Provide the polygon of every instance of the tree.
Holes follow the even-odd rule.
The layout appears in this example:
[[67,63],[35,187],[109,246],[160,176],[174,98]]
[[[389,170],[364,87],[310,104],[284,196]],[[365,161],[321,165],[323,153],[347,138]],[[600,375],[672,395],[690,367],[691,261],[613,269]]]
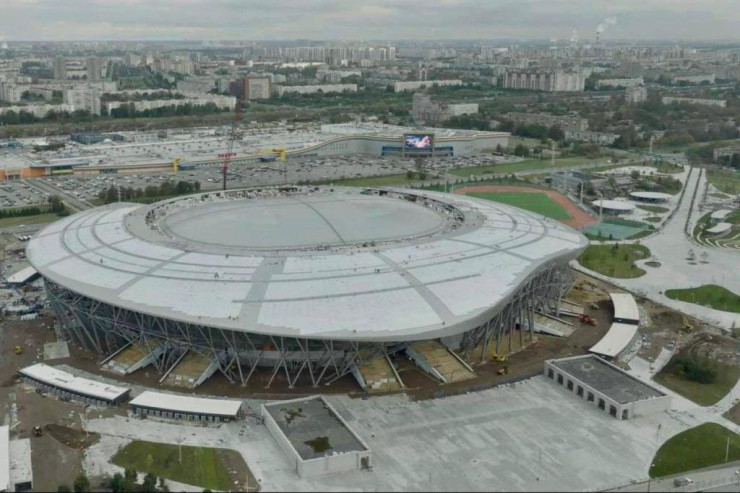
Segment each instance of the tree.
[[409,182],[413,179],[415,175],[414,171],[410,170],[409,169],[406,173],[406,178]]
[[517,144],[517,145],[514,150],[514,155],[524,157],[529,157],[530,153],[530,151],[528,147],[522,144]]
[[75,479],[73,485],[73,489],[75,493],[81,493],[90,491],[90,482],[86,475],[85,476],[84,472],[78,475]]
[[109,485],[113,493],[123,493],[125,490],[126,483],[122,474],[120,473],[115,473],[111,479]]
[[127,483],[131,483],[132,484],[136,483],[137,479],[137,473],[136,469],[132,468],[126,468],[124,472],[124,477]]
[[144,478],[142,486],[143,491],[148,492],[154,492],[156,489],[157,481],[157,477],[151,473],[147,473]]

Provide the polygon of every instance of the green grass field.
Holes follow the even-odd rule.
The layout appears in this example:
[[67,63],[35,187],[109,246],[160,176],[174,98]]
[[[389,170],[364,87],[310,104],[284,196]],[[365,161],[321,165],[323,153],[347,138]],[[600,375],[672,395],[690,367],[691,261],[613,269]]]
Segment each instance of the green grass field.
[[[551,168],[550,162],[547,158],[542,160],[536,159],[528,159],[523,161],[514,163],[505,163],[488,166],[468,167],[449,170],[449,174],[466,177],[473,175],[492,174],[508,174],[522,171],[539,170],[546,170]],[[555,159],[555,168],[605,162],[608,158],[599,158],[595,159],[582,157],[574,157],[570,158]]]
[[471,196],[515,206],[526,210],[541,214],[547,217],[558,220],[566,220],[572,218],[563,207],[545,194],[540,193],[518,192],[477,192],[466,194]]
[[665,207],[649,205],[637,205],[637,208],[650,212],[657,213],[664,213],[669,211],[669,209]]
[[673,363],[676,357],[675,355],[654,378],[656,382],[674,391],[692,401],[703,406],[707,406],[715,404],[728,394],[737,382],[740,377],[740,367],[733,365],[716,362],[712,365],[716,369],[717,375],[716,380],[711,383],[701,383],[690,380],[674,372]]
[[734,195],[740,194],[740,172],[724,171],[707,169],[707,177],[710,183],[722,192],[727,194]]
[[[325,183],[331,183],[338,186],[355,186],[359,187],[388,186],[402,186],[409,182],[405,174],[393,174],[391,175],[364,177],[335,180]],[[419,181],[416,177],[411,181]]]
[[676,289],[666,290],[665,295],[669,298],[681,301],[708,306],[715,309],[729,312],[740,313],[740,296],[732,292],[721,286],[715,285],[704,285],[696,288],[684,289]]
[[0,227],[10,227],[23,225],[42,224],[50,223],[59,219],[61,217],[55,213],[46,213],[33,216],[9,217],[0,219]]
[[116,453],[112,460],[114,464],[124,468],[132,468],[142,472],[148,472],[167,479],[214,490],[234,490],[234,485],[229,469],[237,468],[237,476],[241,481],[248,473],[250,485],[257,484],[240,455],[235,451],[231,450],[202,447],[182,446],[182,463],[180,458],[178,445],[157,443],[144,441],[133,441]]
[[729,437],[729,462],[740,460],[740,436],[728,429],[715,423],[706,423],[680,433],[672,437],[661,446],[654,458],[650,472],[651,477],[661,477],[725,463],[725,456],[727,449],[727,441]]
[[650,250],[646,247],[642,245],[624,245],[611,244],[607,245],[590,245],[578,259],[580,264],[589,269],[607,276],[618,278],[634,278],[639,277],[645,274],[644,270],[637,267],[633,264],[637,260],[644,259],[650,256]]

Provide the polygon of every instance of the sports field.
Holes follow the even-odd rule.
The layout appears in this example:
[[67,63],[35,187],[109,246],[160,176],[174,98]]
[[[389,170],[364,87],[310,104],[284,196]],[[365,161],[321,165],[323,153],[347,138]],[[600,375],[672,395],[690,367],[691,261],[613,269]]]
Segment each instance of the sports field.
[[562,206],[554,201],[547,195],[540,193],[533,193],[527,192],[523,193],[511,192],[502,192],[498,193],[488,192],[474,192],[467,195],[479,198],[503,203],[541,214],[556,220],[568,220],[572,218]]
[[596,218],[590,215],[561,193],[550,189],[540,189],[536,188],[504,185],[476,185],[456,188],[454,193],[476,197],[503,203],[541,214],[559,221],[574,228],[581,229],[597,222]]

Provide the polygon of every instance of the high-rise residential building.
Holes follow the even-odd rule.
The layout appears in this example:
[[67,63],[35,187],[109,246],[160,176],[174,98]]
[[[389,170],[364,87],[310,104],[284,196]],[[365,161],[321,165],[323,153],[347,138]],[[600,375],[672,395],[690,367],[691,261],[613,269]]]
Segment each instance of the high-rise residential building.
[[583,91],[585,87],[585,78],[582,74],[574,72],[567,72],[562,70],[520,69],[507,69],[504,78],[504,88],[523,89],[552,92],[579,91]]
[[246,100],[250,100],[269,99],[271,95],[271,82],[269,77],[262,77],[248,76],[244,78],[243,87],[243,98]]
[[62,80],[67,78],[67,62],[66,58],[60,57],[56,57],[53,61],[53,73],[54,79],[62,79]]
[[68,89],[64,90],[63,95],[63,102],[73,106],[75,110],[87,110],[93,115],[101,115],[101,99],[102,93],[101,89],[94,87],[84,87],[86,88]]
[[648,92],[646,86],[640,85],[636,86],[627,87],[625,91],[625,102],[628,104],[638,104],[647,101]]
[[86,59],[87,79],[89,81],[99,81],[104,79],[103,70],[105,66],[105,60],[97,57],[90,57]]

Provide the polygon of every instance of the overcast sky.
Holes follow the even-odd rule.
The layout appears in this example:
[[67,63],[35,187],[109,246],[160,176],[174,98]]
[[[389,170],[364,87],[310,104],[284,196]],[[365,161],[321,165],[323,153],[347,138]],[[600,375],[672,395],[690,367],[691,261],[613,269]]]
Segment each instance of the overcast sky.
[[593,39],[597,26],[611,16],[617,20],[603,35],[603,39],[673,39],[696,40],[740,39],[740,0],[0,0],[0,35],[6,40],[96,40],[235,39],[254,40],[311,39],[383,40],[418,39],[567,39],[576,28],[581,39]]

